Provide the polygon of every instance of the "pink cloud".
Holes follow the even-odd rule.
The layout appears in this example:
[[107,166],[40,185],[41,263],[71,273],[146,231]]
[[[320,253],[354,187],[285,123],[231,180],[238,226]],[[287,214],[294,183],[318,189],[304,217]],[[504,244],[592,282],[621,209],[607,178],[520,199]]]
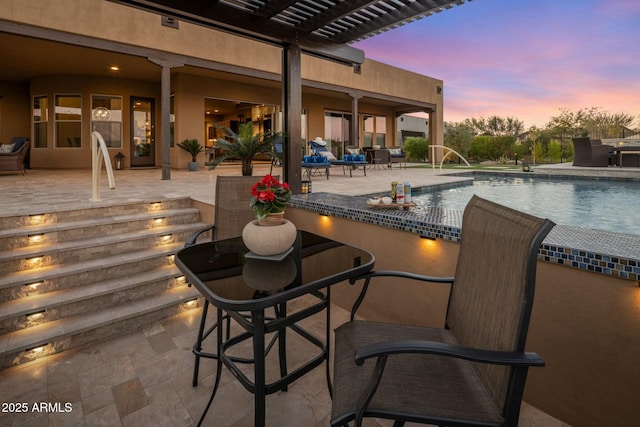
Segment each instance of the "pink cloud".
[[356,45],[364,50],[367,57],[444,80],[445,86],[445,120],[458,121],[472,117],[496,115],[517,117],[529,125],[544,126],[561,108],[576,109],[595,107],[611,112],[623,112],[635,115],[640,113],[637,98],[640,87],[637,76],[640,65],[640,47],[637,24],[640,20],[640,4],[637,0],[561,2],[555,0],[521,1],[496,0],[489,2],[472,2],[364,41]]

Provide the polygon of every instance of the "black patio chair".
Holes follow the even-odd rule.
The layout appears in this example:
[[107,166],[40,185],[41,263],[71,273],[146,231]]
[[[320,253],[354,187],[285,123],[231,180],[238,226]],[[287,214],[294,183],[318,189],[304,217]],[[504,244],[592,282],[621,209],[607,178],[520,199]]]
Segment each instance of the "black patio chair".
[[[249,222],[255,219],[255,215],[249,203],[252,185],[261,178],[254,176],[217,176],[216,180],[214,210],[214,224],[191,235],[184,246],[191,246],[197,243],[198,239],[205,233],[210,232],[212,240],[216,241],[241,236],[244,226]],[[203,305],[199,330],[193,349],[195,357],[195,362],[192,382],[194,387],[198,384],[200,357],[217,358],[217,354],[203,351],[202,346],[203,341],[213,332],[223,326],[215,323],[205,330],[209,303],[205,298]],[[230,335],[230,325],[228,316],[225,316],[226,324],[226,336]]]
[[[351,313],[351,321],[335,329],[334,385],[331,426],[342,426],[353,420],[360,427],[363,417],[375,417],[395,420],[394,426],[402,426],[406,421],[445,426],[517,426],[526,377],[529,366],[543,366],[544,362],[537,354],[524,351],[533,301],[538,250],[544,237],[554,225],[551,221],[537,218],[474,196],[464,211],[460,250],[454,277],[441,278],[391,271],[373,272],[365,276],[363,289]],[[353,320],[372,280],[390,276],[451,285],[445,324],[442,329],[358,320]]]

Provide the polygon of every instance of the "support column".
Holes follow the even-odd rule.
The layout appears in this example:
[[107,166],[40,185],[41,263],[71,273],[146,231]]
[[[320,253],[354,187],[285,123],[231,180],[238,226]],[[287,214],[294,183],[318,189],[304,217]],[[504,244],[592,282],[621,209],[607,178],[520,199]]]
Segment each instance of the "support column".
[[282,82],[283,101],[282,101],[284,122],[283,127],[284,133],[283,156],[283,163],[284,179],[289,185],[293,194],[301,194],[302,188],[301,167],[302,153],[301,146],[302,124],[302,101],[301,54],[300,46],[295,45],[285,45],[283,49]]
[[171,68],[183,66],[184,64],[174,63],[159,59],[147,58],[152,62],[161,66],[161,124],[161,153],[162,175],[162,180],[171,180],[170,139],[170,107],[171,85]]
[[166,65],[162,65],[161,88],[161,129],[162,147],[161,151],[162,173],[162,180],[171,180],[170,145],[170,75],[171,67]]
[[[429,145],[443,145],[443,141],[439,143],[439,137],[437,125],[438,120],[438,116],[435,111],[431,110],[432,111],[428,111],[429,129]],[[433,166],[442,158],[443,154],[443,148],[436,148],[435,151],[430,148],[428,152],[429,152],[429,161]]]
[[352,112],[351,110],[352,118],[351,128],[350,132],[353,139],[351,142],[351,145],[360,146],[359,135],[359,127],[358,104],[358,100],[362,97],[355,93],[349,93],[352,99]]

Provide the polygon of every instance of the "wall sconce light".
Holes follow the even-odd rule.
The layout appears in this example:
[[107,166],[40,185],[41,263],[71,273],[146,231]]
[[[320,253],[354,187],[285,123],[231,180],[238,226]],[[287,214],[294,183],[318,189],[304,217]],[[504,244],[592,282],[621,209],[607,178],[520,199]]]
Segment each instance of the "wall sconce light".
[[40,233],[38,234],[34,234],[28,235],[29,243],[32,244],[41,243],[44,239],[44,233]]
[[177,29],[179,29],[179,20],[175,18],[168,16],[163,16],[165,15],[161,16],[161,25],[167,27]]

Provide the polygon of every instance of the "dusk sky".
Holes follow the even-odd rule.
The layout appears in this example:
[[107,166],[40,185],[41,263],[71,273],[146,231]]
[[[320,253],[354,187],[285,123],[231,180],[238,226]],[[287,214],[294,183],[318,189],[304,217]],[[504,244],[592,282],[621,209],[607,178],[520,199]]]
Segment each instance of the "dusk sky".
[[635,126],[640,127],[640,0],[475,0],[362,41],[353,46],[363,49],[367,58],[444,80],[444,120],[450,122],[490,116],[514,117],[523,121],[526,129],[533,125],[544,127],[552,116],[558,116],[562,107],[574,111],[584,108],[598,107],[609,113],[626,113],[636,117]]

